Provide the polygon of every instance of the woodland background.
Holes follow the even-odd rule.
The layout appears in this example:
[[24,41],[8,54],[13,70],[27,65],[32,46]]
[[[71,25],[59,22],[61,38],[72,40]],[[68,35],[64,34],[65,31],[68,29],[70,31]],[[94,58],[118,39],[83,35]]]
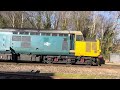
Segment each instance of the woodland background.
[[49,29],[62,30],[75,30],[80,31],[82,32],[85,39],[90,38],[88,39],[96,38],[100,40],[101,44],[102,53],[101,54],[105,57],[103,58],[108,59],[110,53],[119,53],[120,51],[120,19],[120,12],[118,11],[0,11],[0,28],[27,28],[42,29],[46,29],[51,30]]

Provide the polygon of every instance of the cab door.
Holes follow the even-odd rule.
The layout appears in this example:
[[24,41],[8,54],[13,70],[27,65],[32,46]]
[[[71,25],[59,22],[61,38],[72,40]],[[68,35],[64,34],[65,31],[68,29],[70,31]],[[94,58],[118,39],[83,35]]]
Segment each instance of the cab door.
[[70,34],[70,50],[74,50],[75,46],[75,39],[74,41],[75,37],[75,34]]
[[85,52],[85,42],[83,41],[84,39],[83,40],[83,35],[77,35],[76,33],[75,38],[75,56],[84,56]]

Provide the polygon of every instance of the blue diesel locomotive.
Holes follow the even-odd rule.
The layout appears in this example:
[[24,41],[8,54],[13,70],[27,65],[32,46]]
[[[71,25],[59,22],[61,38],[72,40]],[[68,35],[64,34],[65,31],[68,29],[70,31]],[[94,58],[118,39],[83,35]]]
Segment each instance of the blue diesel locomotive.
[[[78,62],[78,63],[93,64],[93,63],[98,64],[98,57],[100,54],[99,42],[98,41],[94,41],[94,46],[96,47],[93,47],[94,49],[91,48],[92,51],[87,52],[87,50],[90,49],[90,46],[87,47],[87,43],[85,49],[86,50],[81,49],[82,52],[84,51],[84,55],[83,52],[82,54],[83,56],[81,56],[78,49],[79,49],[79,45],[85,44],[84,41],[84,39],[82,33],[79,31],[70,31],[64,30],[66,31],[60,30],[38,30],[20,29],[0,29],[0,59],[15,60],[13,61],[24,60],[37,61],[45,63],[70,63],[74,64]],[[89,42],[89,44],[91,43],[92,45],[92,42]],[[82,44],[78,43],[81,42]],[[89,56],[84,56],[86,55],[88,55]],[[86,51],[87,53],[85,54]],[[93,56],[90,56],[91,55]]]

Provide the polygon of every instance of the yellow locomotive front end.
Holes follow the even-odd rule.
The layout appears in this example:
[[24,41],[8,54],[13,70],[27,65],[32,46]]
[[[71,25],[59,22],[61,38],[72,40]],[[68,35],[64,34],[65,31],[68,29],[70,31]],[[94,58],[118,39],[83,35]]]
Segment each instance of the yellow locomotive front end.
[[101,50],[100,45],[100,41],[98,40],[84,40],[84,39],[83,35],[81,31],[72,31],[69,33],[74,34],[74,49],[69,51],[72,53],[74,53],[75,56],[81,57],[85,56],[83,57],[98,57],[100,54]]
[[78,35],[76,35],[75,48],[75,56],[84,56],[97,57],[99,56],[101,51],[100,48],[100,41],[99,40],[91,41],[81,41],[78,39],[77,38]]
[[81,34],[79,33],[75,33],[75,38],[74,42],[75,40],[74,47],[75,45],[74,54],[77,58],[77,62],[75,63],[80,63],[85,64],[83,63],[94,65],[100,65],[101,67],[101,62],[99,58],[101,51],[100,45],[100,41],[98,40],[84,40],[82,33]]

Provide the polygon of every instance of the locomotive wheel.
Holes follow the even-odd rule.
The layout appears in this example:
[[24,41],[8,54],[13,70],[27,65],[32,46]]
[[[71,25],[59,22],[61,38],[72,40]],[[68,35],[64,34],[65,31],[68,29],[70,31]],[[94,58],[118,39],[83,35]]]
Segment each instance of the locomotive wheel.
[[93,62],[92,60],[90,65],[93,66]]
[[66,64],[71,64],[71,60],[70,59],[66,59]]
[[46,59],[44,55],[43,57],[42,60],[43,58],[43,63],[47,64],[46,63]]
[[43,61],[43,56],[40,56],[40,63],[44,62]]
[[96,64],[97,66],[101,66],[101,64],[100,59],[96,58]]
[[91,57],[90,64],[92,67],[93,65],[93,61]]
[[91,61],[91,66],[95,65],[96,66],[101,66],[101,64],[100,59],[96,58],[92,58]]
[[52,58],[48,58],[46,61],[47,64],[51,64],[53,62]]
[[96,59],[95,58],[91,58],[90,63],[91,66],[94,66],[96,63]]
[[71,60],[71,64],[74,65],[75,65],[77,60]]
[[52,62],[48,60],[46,62],[47,64],[51,64]]

